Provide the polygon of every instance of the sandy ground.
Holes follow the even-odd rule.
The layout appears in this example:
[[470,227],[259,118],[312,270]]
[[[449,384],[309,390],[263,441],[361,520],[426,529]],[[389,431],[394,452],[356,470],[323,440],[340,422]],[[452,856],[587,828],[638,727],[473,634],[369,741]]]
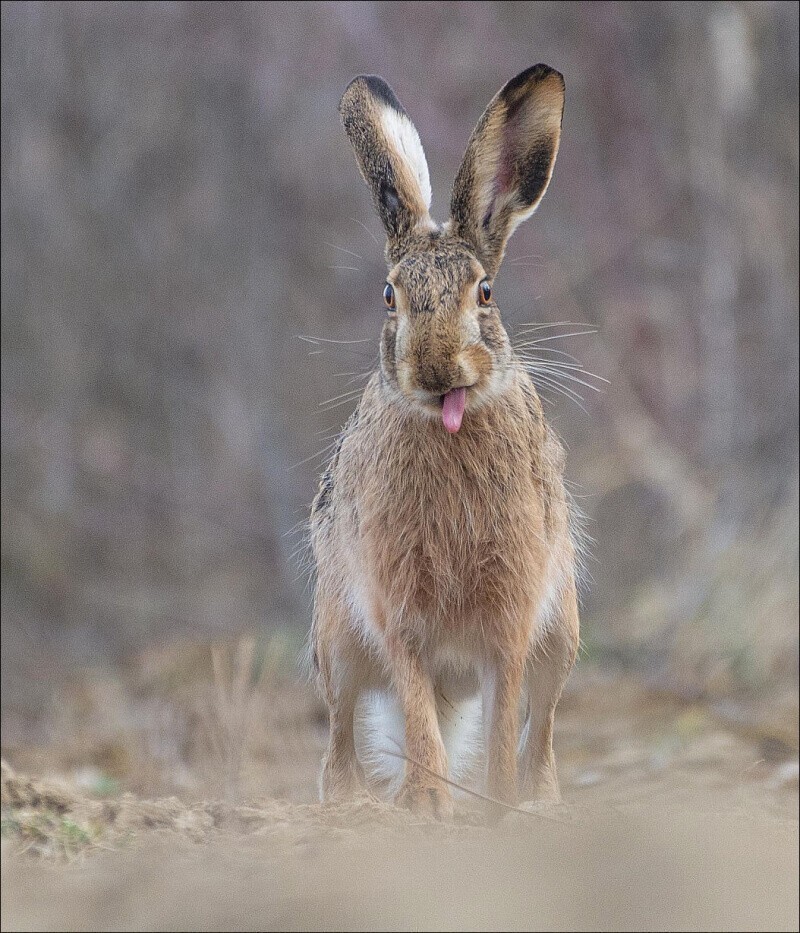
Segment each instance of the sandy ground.
[[[58,695],[63,717],[54,729],[52,711],[37,729],[12,717],[4,730],[2,928],[8,930],[258,929],[793,930],[798,929],[798,836],[796,698],[717,703],[668,696],[633,680],[578,671],[559,709],[556,743],[565,803],[545,811],[511,815],[498,826],[487,826],[480,801],[461,800],[454,822],[444,826],[369,800],[325,809],[313,801],[317,766],[325,738],[324,712],[306,687],[290,678],[273,677],[236,697],[236,664],[210,688],[216,722],[204,704],[202,664],[185,692],[163,673],[174,669],[161,658],[153,667],[140,659],[134,675],[83,680]],[[156,695],[161,745],[148,746],[146,716]]]

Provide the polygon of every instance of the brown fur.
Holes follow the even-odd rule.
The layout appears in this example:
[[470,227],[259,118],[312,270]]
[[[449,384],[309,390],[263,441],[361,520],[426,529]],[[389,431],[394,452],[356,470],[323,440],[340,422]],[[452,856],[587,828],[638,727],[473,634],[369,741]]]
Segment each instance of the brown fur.
[[[317,573],[312,643],[321,687],[330,709],[331,735],[322,775],[323,799],[337,799],[355,792],[364,780],[355,752],[353,716],[358,694],[373,686],[395,691],[405,718],[407,769],[397,802],[446,815],[452,807],[448,786],[434,776],[447,774],[447,760],[437,721],[436,692],[445,676],[474,677],[483,693],[488,793],[504,801],[517,802],[519,767],[526,795],[557,798],[558,787],[552,751],[552,715],[576,653],[578,634],[573,547],[563,481],[563,450],[545,420],[535,388],[511,349],[496,306],[478,303],[478,284],[487,276],[487,260],[496,269],[516,213],[529,214],[531,185],[543,177],[541,166],[526,158],[532,133],[537,149],[555,154],[557,143],[541,127],[560,125],[560,99],[552,99],[557,73],[539,65],[508,84],[495,99],[473,135],[456,187],[462,186],[460,222],[440,229],[418,208],[425,200],[414,188],[413,166],[399,164],[390,134],[382,133],[378,105],[397,98],[380,88],[378,102],[369,97],[378,85],[357,79],[347,90],[341,109],[364,175],[372,187],[389,237],[387,252],[397,305],[383,327],[380,370],[373,375],[325,473],[312,512],[312,541]],[[506,233],[495,230],[493,253],[465,220],[469,204],[479,204],[482,193],[468,189],[467,177],[489,176],[492,165],[503,175],[493,190],[506,188],[502,210]],[[516,119],[513,137],[521,152],[506,152],[502,166],[477,143],[488,120],[503,134],[503,118]],[[467,386],[468,403],[460,431],[448,435],[441,421],[441,396],[456,386]],[[527,737],[518,763],[519,706],[528,697]],[[388,208],[380,200],[387,163],[392,165],[393,195]],[[538,114],[532,130],[514,114],[529,110]],[[533,183],[518,166],[532,166]]]

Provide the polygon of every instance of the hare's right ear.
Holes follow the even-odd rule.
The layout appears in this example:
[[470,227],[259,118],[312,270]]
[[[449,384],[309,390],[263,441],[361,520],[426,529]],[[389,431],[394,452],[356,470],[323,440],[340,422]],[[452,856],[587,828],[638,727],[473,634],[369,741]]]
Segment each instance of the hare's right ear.
[[488,274],[494,276],[502,260],[508,238],[519,223],[531,215],[538,205],[548,186],[558,150],[564,102],[564,80],[560,73],[546,65],[540,64],[528,69],[507,83],[489,104],[474,130],[453,187],[451,213],[454,231],[472,245]]
[[416,129],[389,86],[382,78],[375,76],[358,76],[348,86],[342,98],[339,108],[345,130],[355,151],[361,174],[371,189],[374,202],[389,238],[388,253],[394,260],[402,250],[402,239],[417,227],[430,228],[434,225],[429,214],[431,191],[427,162]]

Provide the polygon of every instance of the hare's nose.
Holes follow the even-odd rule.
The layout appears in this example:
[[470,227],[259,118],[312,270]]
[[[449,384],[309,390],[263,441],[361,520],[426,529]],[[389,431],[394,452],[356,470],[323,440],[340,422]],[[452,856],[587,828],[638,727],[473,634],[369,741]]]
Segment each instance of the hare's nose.
[[443,395],[455,386],[459,377],[459,366],[446,362],[421,359],[417,367],[416,376],[419,387],[428,392],[439,395]]

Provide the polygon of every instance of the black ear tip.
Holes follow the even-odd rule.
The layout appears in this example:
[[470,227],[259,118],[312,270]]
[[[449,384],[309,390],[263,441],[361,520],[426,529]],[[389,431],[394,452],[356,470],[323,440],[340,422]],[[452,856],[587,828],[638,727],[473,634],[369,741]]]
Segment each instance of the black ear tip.
[[558,82],[563,92],[565,85],[564,76],[558,71],[542,62],[526,69],[508,82],[501,91],[503,97],[514,96],[516,92],[548,79],[552,79]]
[[390,86],[382,77],[375,75],[358,75],[349,83],[342,97],[342,103],[354,92],[360,90],[378,101],[391,107],[400,113],[405,115],[405,111]]
[[367,87],[386,83],[381,77],[376,75],[360,74],[353,77],[347,86],[344,93],[347,94],[354,86],[361,85],[367,86]]

